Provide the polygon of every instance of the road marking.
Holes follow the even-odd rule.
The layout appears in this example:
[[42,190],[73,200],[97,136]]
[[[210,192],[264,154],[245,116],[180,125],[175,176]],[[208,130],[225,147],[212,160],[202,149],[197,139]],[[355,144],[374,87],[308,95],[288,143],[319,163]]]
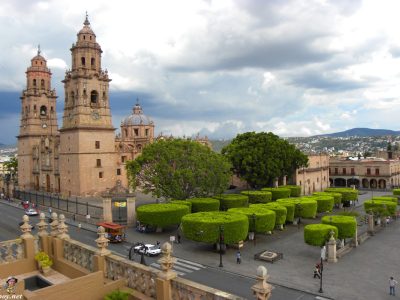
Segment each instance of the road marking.
[[189,265],[188,264],[177,261],[174,265],[178,265],[190,268],[190,269],[195,270],[197,271],[201,269],[202,268],[199,268]]
[[178,258],[179,261],[184,262],[188,264],[194,265],[194,266],[202,268],[206,268],[206,267],[200,264],[190,261],[184,259]]
[[[206,268],[206,267],[200,264],[186,260],[178,258],[174,265],[173,269],[178,275],[182,276],[188,273],[190,273]],[[157,268],[157,269],[161,269],[160,264],[156,263],[152,263],[151,266]]]
[[[158,269],[162,268],[161,267],[160,265],[156,263],[152,263],[150,266],[154,267]],[[181,276],[185,275],[186,274],[178,271],[173,270],[177,273],[177,274]]]

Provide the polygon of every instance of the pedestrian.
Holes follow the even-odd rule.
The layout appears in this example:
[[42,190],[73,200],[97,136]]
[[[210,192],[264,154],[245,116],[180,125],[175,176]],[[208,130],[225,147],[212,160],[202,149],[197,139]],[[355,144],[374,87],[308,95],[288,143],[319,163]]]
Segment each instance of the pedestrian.
[[395,295],[395,286],[399,283],[392,277],[390,277],[389,281],[390,295],[396,296]]
[[156,244],[159,249],[160,247],[160,242],[158,241],[157,240]]
[[78,228],[77,228],[78,230],[79,232],[82,226],[81,223],[78,223]]
[[237,251],[236,256],[236,260],[237,264],[241,264],[241,255],[240,251]]
[[51,216],[52,211],[51,207],[49,207],[48,211]]
[[321,278],[320,273],[320,268],[319,264],[316,264],[315,268],[314,269],[314,278],[318,278],[319,279]]
[[300,229],[301,225],[300,226],[301,222],[301,218],[299,215],[297,222],[298,229]]
[[179,245],[181,242],[181,237],[179,233],[177,235],[177,241]]

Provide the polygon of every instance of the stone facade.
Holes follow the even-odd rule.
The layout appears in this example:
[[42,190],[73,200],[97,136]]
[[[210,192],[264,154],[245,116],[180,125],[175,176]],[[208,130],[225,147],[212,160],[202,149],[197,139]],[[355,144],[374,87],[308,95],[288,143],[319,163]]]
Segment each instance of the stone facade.
[[293,183],[302,187],[302,195],[309,195],[315,192],[324,191],[329,185],[329,158],[328,154],[323,153],[319,154],[308,154],[309,163],[308,167],[304,168],[297,169],[293,177]]
[[126,161],[133,159],[139,155],[145,145],[152,142],[154,137],[154,123],[144,114],[138,102],[134,107],[133,114],[121,122],[121,135],[115,136],[109,100],[109,84],[111,80],[108,76],[108,71],[101,68],[101,47],[96,41],[96,36],[91,28],[88,18],[86,17],[83,28],[77,33],[77,41],[71,46],[72,68],[67,70],[63,81],[65,94],[62,127],[58,129],[56,110],[56,93],[51,88],[51,72],[47,67],[45,58],[39,53],[31,60],[31,65],[27,70],[27,87],[22,94],[20,132],[18,139],[19,188],[23,190],[40,190],[60,193],[66,196],[95,196],[120,184],[124,187],[128,186],[125,165]]

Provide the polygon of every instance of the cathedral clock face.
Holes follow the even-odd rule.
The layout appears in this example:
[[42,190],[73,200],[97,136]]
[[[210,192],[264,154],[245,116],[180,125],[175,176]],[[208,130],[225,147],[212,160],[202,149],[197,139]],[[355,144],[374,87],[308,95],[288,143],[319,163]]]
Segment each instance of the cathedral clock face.
[[94,120],[98,120],[100,117],[99,113],[96,111],[92,111],[91,115]]
[[42,129],[43,127],[44,129],[47,128],[47,124],[45,123],[43,123],[42,125]]

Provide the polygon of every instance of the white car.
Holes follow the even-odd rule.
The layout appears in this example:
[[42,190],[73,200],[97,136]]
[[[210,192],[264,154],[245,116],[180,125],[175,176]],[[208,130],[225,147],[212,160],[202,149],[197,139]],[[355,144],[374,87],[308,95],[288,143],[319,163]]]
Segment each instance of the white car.
[[148,256],[156,256],[160,254],[161,253],[161,249],[157,246],[152,244],[138,244],[138,245],[134,247],[134,252],[142,254],[140,253],[142,253]]
[[35,216],[39,215],[39,212],[35,209],[32,208],[25,210],[25,214],[29,216]]

